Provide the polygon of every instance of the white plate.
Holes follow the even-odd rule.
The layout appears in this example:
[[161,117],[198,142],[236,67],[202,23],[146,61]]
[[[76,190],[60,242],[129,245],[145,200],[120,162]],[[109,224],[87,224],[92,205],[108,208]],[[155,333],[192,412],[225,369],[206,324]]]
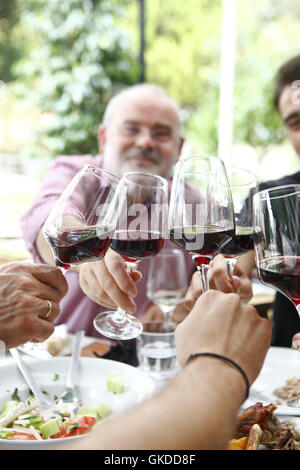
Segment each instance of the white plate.
[[[94,407],[104,401],[112,409],[114,414],[120,413],[152,396],[155,390],[155,385],[153,381],[148,375],[133,367],[122,363],[104,359],[80,358],[78,381],[79,396],[84,407]],[[42,361],[28,356],[24,358],[32,373],[43,391],[48,392],[50,399],[61,394],[64,389],[70,358],[59,357],[46,361]],[[22,376],[13,360],[7,360],[0,367],[0,409],[5,401],[9,400],[16,387],[22,400],[28,392],[28,388]],[[60,439],[40,441],[10,441],[0,439],[0,448],[30,448],[38,446],[57,444],[66,439]],[[119,375],[124,379],[125,391],[121,394],[115,394],[106,391],[107,378],[112,375]]]
[[300,408],[295,408],[282,405],[277,405],[278,400],[283,401],[274,395],[273,392],[276,388],[284,386],[287,379],[294,377],[300,378],[300,353],[289,348],[271,347],[268,352],[261,372],[256,380],[251,387],[250,392],[249,399],[243,404],[243,408],[250,406],[257,402],[261,402],[265,405],[272,403],[277,406],[276,415],[292,416],[300,416]]

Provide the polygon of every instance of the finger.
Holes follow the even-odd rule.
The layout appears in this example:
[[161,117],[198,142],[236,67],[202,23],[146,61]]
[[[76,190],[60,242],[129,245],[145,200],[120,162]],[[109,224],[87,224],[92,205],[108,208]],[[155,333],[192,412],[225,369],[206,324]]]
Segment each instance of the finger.
[[39,269],[31,272],[31,273],[35,278],[48,287],[53,289],[60,298],[66,295],[68,288],[68,284],[64,276],[61,271],[57,268],[51,266],[43,265]]
[[151,321],[163,321],[164,317],[164,315],[162,311],[158,306],[153,304],[153,305],[150,306],[139,318],[142,323],[150,322]]
[[105,256],[105,262],[108,270],[122,292],[134,298],[137,294],[137,290],[136,285],[130,273],[126,271],[126,267],[122,257],[115,253]]
[[65,295],[67,291],[67,282],[61,271],[56,267],[45,264],[34,264],[26,262],[15,262],[7,265],[6,268],[9,272],[23,272],[27,274],[30,274],[41,282],[51,286],[55,289],[60,290],[62,295]]
[[47,301],[43,301],[43,304],[40,309],[44,311],[38,315],[40,319],[45,320],[51,323],[53,323],[56,318],[58,317],[60,312],[60,308],[58,303],[52,301],[46,300]]
[[129,274],[132,279],[135,283],[137,283],[141,281],[143,276],[142,277],[142,273],[140,271],[136,271],[134,270],[130,272],[129,273]]
[[187,309],[191,310],[199,296],[202,295],[201,280],[200,276],[198,272],[197,272],[193,274],[193,275],[191,283],[186,293],[185,298],[184,304]]
[[[115,279],[107,268],[106,266],[106,262],[100,262],[95,271],[95,275],[99,283],[103,290],[112,301],[126,311],[131,314],[135,313],[136,309],[136,305],[134,301],[120,289]],[[130,281],[134,284],[132,280]]]
[[102,306],[108,308],[116,308],[117,306],[104,291],[101,286],[97,277],[94,270],[96,266],[91,263],[86,263],[86,266],[82,265],[80,271],[79,277],[80,281],[80,286],[84,293],[92,300]]
[[[54,330],[54,326],[51,322],[43,320],[34,314],[22,314],[24,315],[19,315],[16,319],[15,325],[18,331],[22,332],[23,342],[34,340],[34,339],[38,341],[43,341],[53,334]],[[19,344],[23,344],[20,341]]]
[[240,281],[240,287],[236,284],[233,285],[239,288],[238,292],[243,302],[247,302],[253,297],[253,293],[252,284],[250,278],[239,268],[237,264],[236,264],[234,269],[234,273],[233,279],[237,279],[237,277]]
[[230,279],[227,274],[227,270],[226,261],[224,257],[218,254],[210,264],[209,269],[209,278],[210,288],[218,290],[225,293],[230,293],[234,292],[234,290]]
[[[57,289],[50,284],[45,283],[31,273],[23,271],[24,272],[19,272],[18,277],[18,281],[17,286],[19,290],[24,292],[46,300],[46,299],[53,300],[56,302],[60,301],[62,297],[61,291]],[[45,279],[44,273],[40,278]],[[64,280],[65,284],[66,282],[65,278]]]
[[239,292],[241,288],[242,282],[241,284],[241,279],[239,278],[240,277],[234,276],[231,278],[231,282],[235,292],[238,293],[239,293]]
[[37,325],[38,331],[38,332],[36,336],[32,339],[32,341],[41,342],[45,341],[48,338],[54,333],[54,326],[53,324],[42,320],[38,322],[38,327]]
[[62,300],[62,296],[60,292],[52,287],[38,281],[35,282],[39,282],[39,285],[36,285],[35,290],[30,292],[32,293],[34,292],[36,296],[44,300],[49,300],[58,303]]
[[252,288],[251,281],[245,278],[243,279],[233,276],[232,280],[232,284],[235,291],[240,297],[243,302],[247,302],[252,299],[253,293]]
[[189,311],[194,307],[195,303],[199,297],[202,293],[202,290],[199,295],[195,294],[194,294],[191,292],[187,292],[184,302],[184,305]]
[[292,339],[292,347],[297,350],[300,351],[300,333],[298,333],[294,335]]
[[60,308],[58,303],[54,301],[46,300],[33,296],[27,294],[22,296],[18,303],[14,307],[15,311],[27,316],[34,314],[37,318],[45,320],[49,323],[53,323],[58,316],[60,312]]
[[186,308],[185,304],[179,304],[174,310],[172,315],[171,320],[176,323],[181,323],[186,317],[189,313],[190,311],[190,309]]

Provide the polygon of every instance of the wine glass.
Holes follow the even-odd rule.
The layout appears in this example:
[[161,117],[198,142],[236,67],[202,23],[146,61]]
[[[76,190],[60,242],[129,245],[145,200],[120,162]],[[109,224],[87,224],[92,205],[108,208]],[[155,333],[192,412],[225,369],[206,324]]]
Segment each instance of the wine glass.
[[[168,185],[166,180],[159,176],[142,172],[127,172],[121,179],[120,184],[127,192],[127,203],[118,220],[117,226],[111,241],[111,248],[123,257],[127,271],[136,270],[140,261],[155,255],[161,250],[167,233],[167,221]],[[94,320],[94,326],[99,333],[114,339],[133,339],[141,333],[143,327],[141,322],[134,316],[128,314],[119,307],[116,311],[109,311],[98,314]]]
[[186,292],[188,287],[188,280],[185,259],[182,251],[175,248],[162,250],[157,256],[151,258],[147,282],[147,297],[163,311],[164,315],[165,321],[170,321],[171,317],[171,313],[178,304],[184,301]]
[[[65,274],[72,266],[89,261],[99,260],[103,258],[109,246],[112,235],[116,225],[117,218],[122,206],[122,188],[118,187],[119,179],[103,170],[91,165],[85,165],[73,178],[56,203],[45,222],[43,228],[43,232],[52,250],[56,266]],[[41,358],[50,356],[39,343],[27,342],[19,348],[24,352]]]
[[254,249],[254,231],[255,233],[253,222],[253,196],[257,190],[257,180],[256,175],[251,171],[243,168],[231,167],[226,169],[230,185],[233,202],[235,222],[235,233],[232,239],[223,247],[222,252],[223,256],[227,259],[227,269],[230,277],[239,256],[243,255]]
[[110,244],[111,238],[115,230],[118,216],[120,212],[125,195],[124,191],[119,185],[119,179],[103,170],[91,165],[85,165],[73,178],[56,203],[45,222],[43,228],[43,233],[51,248],[57,266],[64,274],[73,266],[90,261],[102,260]]
[[208,269],[210,261],[215,255],[222,251],[223,247],[230,241],[234,234],[235,227],[232,198],[226,170],[223,161],[214,156],[192,156],[180,161],[176,164],[171,192],[168,227],[170,240],[190,253],[201,276],[203,292],[209,290]]
[[262,282],[286,296],[294,305],[300,316],[300,185],[295,184],[276,187],[261,191],[255,194],[253,199],[254,217],[254,223],[256,228],[255,241],[255,255],[257,268],[259,277]]

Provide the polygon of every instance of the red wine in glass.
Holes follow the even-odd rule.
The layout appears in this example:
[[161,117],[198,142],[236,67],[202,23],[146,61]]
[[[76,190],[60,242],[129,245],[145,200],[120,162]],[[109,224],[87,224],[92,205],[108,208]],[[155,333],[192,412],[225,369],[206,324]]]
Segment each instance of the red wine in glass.
[[217,157],[206,155],[196,155],[179,160],[175,166],[170,198],[168,225],[169,237],[176,244],[191,254],[200,276],[203,293],[209,289],[209,279],[208,272],[209,264],[212,259],[233,236],[235,227],[232,198],[224,162]]
[[252,250],[254,250],[254,242],[257,235],[253,229],[253,227],[242,227],[236,226],[235,233],[230,241],[224,245],[221,251],[224,256],[229,257],[237,257],[247,253]]
[[113,234],[113,228],[98,226],[91,226],[82,228],[65,230],[53,235],[48,234],[45,231],[45,235],[52,248],[55,258],[56,265],[66,270],[70,268],[73,265],[89,261],[96,261],[103,258],[109,246],[111,238]]
[[230,242],[234,234],[234,229],[226,229],[223,227],[208,225],[210,226],[192,227],[175,227],[170,230],[170,239],[179,246],[191,254],[197,267],[203,264],[209,264],[210,260],[218,253],[222,251],[223,247]]
[[52,208],[43,226],[43,233],[49,245],[49,260],[54,263],[64,274],[74,265],[103,258],[109,245],[112,232],[115,228],[119,212],[122,208],[125,193],[119,190],[119,179],[100,168],[90,165],[84,165],[72,178]]
[[[125,267],[128,272],[136,268],[141,261],[156,255],[162,248],[165,236],[164,227],[168,212],[168,182],[160,176],[140,171],[132,171],[124,174],[120,182],[120,187],[126,191],[126,203],[119,216],[111,242],[110,247],[123,258]],[[135,338],[141,333],[143,326],[140,320],[133,315],[128,314],[125,310],[118,306],[117,310],[111,310],[101,313],[95,317],[93,324],[97,331],[113,339],[130,339]]]
[[293,302],[296,308],[300,305],[300,256],[276,256],[263,259],[259,263],[259,275],[262,281],[263,282],[268,285],[279,291]]
[[116,231],[111,241],[111,248],[122,256],[125,261],[130,262],[135,262],[158,254],[163,246],[164,240],[160,233],[150,232],[128,231]]

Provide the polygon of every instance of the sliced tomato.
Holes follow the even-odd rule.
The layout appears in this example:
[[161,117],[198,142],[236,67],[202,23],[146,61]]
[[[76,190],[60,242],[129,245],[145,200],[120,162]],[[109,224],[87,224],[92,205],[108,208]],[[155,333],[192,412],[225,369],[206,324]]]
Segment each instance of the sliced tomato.
[[81,417],[77,417],[64,422],[60,427],[59,432],[50,438],[53,439],[69,437],[81,435],[89,432],[97,421],[96,417],[88,416],[83,416]]
[[31,434],[18,432],[15,432],[11,434],[5,439],[12,440],[37,440],[35,436]]

